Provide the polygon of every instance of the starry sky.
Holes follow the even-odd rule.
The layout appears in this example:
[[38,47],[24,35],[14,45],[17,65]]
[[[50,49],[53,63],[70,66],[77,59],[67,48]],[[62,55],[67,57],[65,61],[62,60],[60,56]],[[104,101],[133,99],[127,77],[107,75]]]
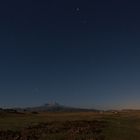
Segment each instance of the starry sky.
[[117,0],[58,0],[26,0],[22,1],[12,0],[7,0],[3,1],[0,1],[0,107],[16,107],[41,105],[47,102],[54,101],[70,106],[94,108],[112,109],[129,108],[140,108],[140,15],[140,2]]

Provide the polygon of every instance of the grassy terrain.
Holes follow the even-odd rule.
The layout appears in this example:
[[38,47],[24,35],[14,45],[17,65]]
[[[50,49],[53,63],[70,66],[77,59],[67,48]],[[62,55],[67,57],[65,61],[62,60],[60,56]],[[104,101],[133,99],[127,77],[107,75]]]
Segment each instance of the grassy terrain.
[[0,140],[139,140],[140,138],[140,112],[138,111],[132,111],[128,112],[122,112],[116,113],[106,112],[102,113],[86,112],[80,112],[70,113],[66,112],[50,113],[37,113],[39,114],[26,113],[22,114],[18,113],[1,113],[0,116]]

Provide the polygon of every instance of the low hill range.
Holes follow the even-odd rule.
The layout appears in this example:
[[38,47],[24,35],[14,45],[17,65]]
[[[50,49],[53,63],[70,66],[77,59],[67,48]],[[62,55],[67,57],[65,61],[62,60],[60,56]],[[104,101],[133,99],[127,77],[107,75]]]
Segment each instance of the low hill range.
[[43,105],[39,106],[30,107],[18,108],[0,108],[0,112],[16,113],[19,112],[91,112],[89,111],[94,112],[99,112],[99,110],[94,109],[90,109],[71,107],[59,104],[60,103],[54,102],[50,102],[52,103],[47,103]]
[[81,108],[71,107],[59,104],[60,103],[54,102],[52,103],[47,103],[41,106],[33,107],[29,107],[24,109],[27,111],[31,111],[34,112],[32,111],[41,112],[46,112],[44,111],[53,112],[75,112],[86,111],[84,112],[89,111],[99,111],[95,109],[87,109]]

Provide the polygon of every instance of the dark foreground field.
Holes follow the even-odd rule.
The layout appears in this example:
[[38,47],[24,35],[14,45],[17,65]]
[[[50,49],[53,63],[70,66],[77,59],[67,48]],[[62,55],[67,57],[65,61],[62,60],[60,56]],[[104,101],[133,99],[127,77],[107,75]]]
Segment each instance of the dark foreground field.
[[138,111],[132,111],[128,112],[120,112],[116,113],[110,112],[105,112],[99,113],[89,112],[61,113],[40,113],[36,114],[32,113],[1,113],[0,116],[0,140],[139,140],[140,138],[140,112]]

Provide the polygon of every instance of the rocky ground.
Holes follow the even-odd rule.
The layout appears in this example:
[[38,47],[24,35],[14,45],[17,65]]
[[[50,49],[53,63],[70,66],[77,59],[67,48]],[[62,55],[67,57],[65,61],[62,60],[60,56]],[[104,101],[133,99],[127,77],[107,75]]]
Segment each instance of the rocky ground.
[[101,121],[89,121],[82,120],[78,121],[71,121],[59,122],[41,123],[37,124],[33,126],[30,126],[19,131],[6,130],[0,131],[0,140],[104,140],[104,136],[102,134],[103,129],[105,126],[106,125],[105,122]]

